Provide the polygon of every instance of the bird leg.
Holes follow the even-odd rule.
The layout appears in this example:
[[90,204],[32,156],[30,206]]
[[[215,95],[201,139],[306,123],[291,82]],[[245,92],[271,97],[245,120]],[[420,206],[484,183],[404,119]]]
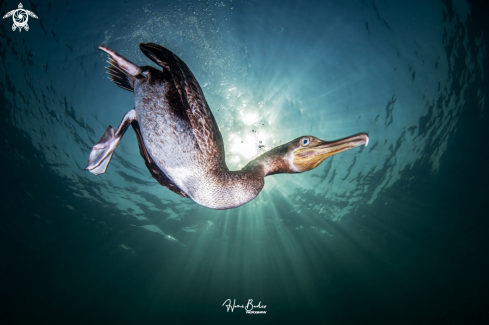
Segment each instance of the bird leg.
[[110,125],[100,140],[93,147],[90,153],[88,163],[85,169],[96,175],[101,174],[105,172],[114,152],[127,129],[135,119],[137,121],[136,111],[133,109],[125,114],[116,132]]

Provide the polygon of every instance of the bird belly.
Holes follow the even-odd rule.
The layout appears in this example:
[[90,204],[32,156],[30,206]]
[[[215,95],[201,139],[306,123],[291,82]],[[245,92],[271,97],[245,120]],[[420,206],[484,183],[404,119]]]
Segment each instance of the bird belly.
[[145,147],[153,160],[169,179],[196,202],[204,206],[215,209],[227,209],[242,205],[253,199],[259,192],[263,186],[263,178],[259,179],[248,178],[238,172],[231,172],[217,168],[213,165],[211,157],[206,157],[200,150],[190,122],[173,110],[172,103],[165,100],[164,91],[162,96],[150,96],[150,93],[142,93],[135,89],[136,101],[135,109]]
[[150,103],[136,100],[136,104],[135,108],[143,139],[146,149],[160,169],[183,191],[190,195],[186,180],[194,177],[193,170],[199,155],[198,149],[198,145],[189,122],[182,119],[174,113],[168,103],[162,100],[156,99]]
[[258,190],[249,188],[245,185],[238,183],[229,184],[218,182],[209,182],[208,179],[202,178],[198,181],[199,187],[194,192],[192,198],[193,200],[201,205],[214,209],[228,209],[238,207],[254,199],[261,189],[261,186]]

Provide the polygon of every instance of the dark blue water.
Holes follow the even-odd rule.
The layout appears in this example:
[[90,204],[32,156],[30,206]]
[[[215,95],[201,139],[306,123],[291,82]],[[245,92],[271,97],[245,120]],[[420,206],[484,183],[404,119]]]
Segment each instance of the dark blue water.
[[[0,256],[0,324],[317,323],[322,324],[483,324],[489,320],[489,258],[487,202],[489,198],[489,117],[488,5],[483,1],[371,1],[125,1],[23,2],[23,7],[39,16],[28,18],[29,31],[12,30],[13,17],[2,19],[0,26],[1,179]],[[186,62],[200,83],[222,133],[229,167],[236,170],[261,153],[307,133],[329,141],[360,132],[369,132],[370,144],[334,156],[312,171],[302,174],[269,176],[258,198],[239,208],[220,212],[205,208],[160,186],[146,170],[132,129],[124,137],[106,173],[97,177],[84,171],[90,149],[110,125],[115,126],[134,105],[134,96],[106,79],[106,55],[96,48],[103,43],[139,65],[153,64],[138,49],[139,42],[155,42],[172,50]],[[267,314],[251,315],[237,306],[232,312],[222,305],[229,299],[245,306],[251,298]],[[2,16],[19,7],[16,1],[3,1],[0,6]]]

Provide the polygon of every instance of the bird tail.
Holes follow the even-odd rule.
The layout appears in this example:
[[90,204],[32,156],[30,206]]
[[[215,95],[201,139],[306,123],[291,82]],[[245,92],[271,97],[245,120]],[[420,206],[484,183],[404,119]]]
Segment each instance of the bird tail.
[[124,89],[132,92],[134,91],[133,84],[133,77],[127,74],[117,63],[112,57],[109,57],[109,60],[106,61],[110,64],[106,68],[109,75],[109,79],[113,81],[116,85]]
[[142,71],[140,67],[125,58],[113,50],[104,45],[100,45],[99,49],[105,52],[109,55],[109,59],[107,62],[110,64],[107,68],[110,77],[109,78],[118,86],[129,91],[134,91],[134,82],[135,78],[141,78],[145,77],[141,75]]

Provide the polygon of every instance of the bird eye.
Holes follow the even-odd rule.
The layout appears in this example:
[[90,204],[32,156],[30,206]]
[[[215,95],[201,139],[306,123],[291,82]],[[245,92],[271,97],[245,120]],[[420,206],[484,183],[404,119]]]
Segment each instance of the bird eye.
[[305,137],[301,139],[301,145],[303,146],[307,146],[309,143],[310,142],[308,138],[306,137]]

